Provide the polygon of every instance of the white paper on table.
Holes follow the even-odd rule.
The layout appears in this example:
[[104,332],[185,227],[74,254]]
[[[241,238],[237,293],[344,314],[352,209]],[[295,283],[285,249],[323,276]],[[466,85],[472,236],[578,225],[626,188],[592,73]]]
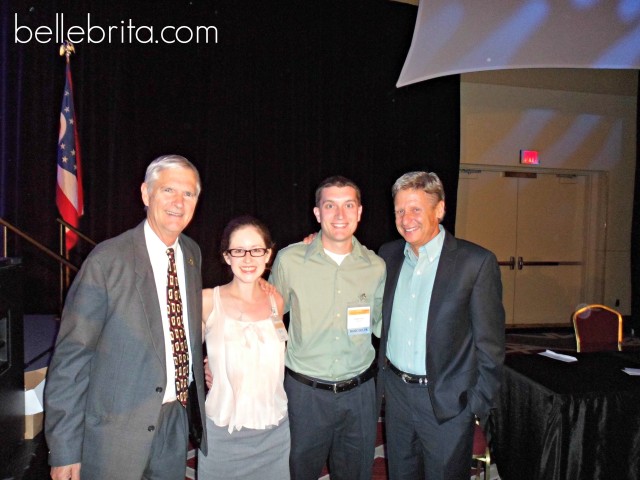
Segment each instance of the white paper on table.
[[621,370],[629,375],[636,376],[640,376],[640,368],[628,368],[628,367]]
[[577,358],[572,356],[557,353],[550,350],[547,350],[539,353],[540,355],[548,357],[553,359],[558,360],[565,362],[573,362],[577,361]]

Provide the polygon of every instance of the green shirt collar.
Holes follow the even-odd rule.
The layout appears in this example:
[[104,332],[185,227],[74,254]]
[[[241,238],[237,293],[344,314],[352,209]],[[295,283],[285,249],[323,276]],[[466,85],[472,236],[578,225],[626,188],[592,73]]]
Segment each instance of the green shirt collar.
[[[324,255],[324,248],[322,244],[322,231],[319,231],[312,243],[307,246],[304,258],[305,262],[314,255]],[[372,261],[369,255],[354,235],[352,238],[352,250],[349,254],[355,258],[362,259],[371,265]]]
[[[439,228],[439,233],[431,240],[419,248],[418,251],[421,256],[426,255],[431,263],[439,257],[443,247],[445,234],[444,232],[444,228],[440,223]],[[414,262],[418,262],[418,258],[412,249],[410,243],[405,243],[404,253],[406,257]]]

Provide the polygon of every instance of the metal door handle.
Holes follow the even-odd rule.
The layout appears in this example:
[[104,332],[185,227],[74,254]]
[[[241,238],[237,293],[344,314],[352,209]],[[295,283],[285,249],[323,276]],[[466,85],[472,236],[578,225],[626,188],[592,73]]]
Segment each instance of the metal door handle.
[[583,265],[583,262],[571,261],[523,261],[523,257],[518,257],[518,269],[521,270],[523,269],[523,266],[576,266]]
[[510,258],[509,256],[509,261],[500,261],[498,262],[499,266],[508,266],[510,270],[514,270],[515,268],[515,257],[511,256]]

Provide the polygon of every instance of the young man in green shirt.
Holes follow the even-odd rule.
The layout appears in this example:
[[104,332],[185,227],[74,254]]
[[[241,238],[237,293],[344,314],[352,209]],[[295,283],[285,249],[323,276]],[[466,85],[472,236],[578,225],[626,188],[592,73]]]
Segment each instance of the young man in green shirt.
[[385,264],[376,254],[359,243],[354,234],[362,214],[360,190],[354,182],[336,175],[325,180],[316,189],[316,205],[313,212],[322,229],[310,244],[296,243],[280,251],[274,263],[270,280],[285,299],[285,311],[290,312],[289,339],[287,349],[285,387],[288,396],[291,439],[290,467],[292,480],[317,480],[329,455],[332,480],[370,480],[375,446],[377,418],[374,378],[375,374],[375,354],[370,334],[380,335],[382,298],[386,273]]

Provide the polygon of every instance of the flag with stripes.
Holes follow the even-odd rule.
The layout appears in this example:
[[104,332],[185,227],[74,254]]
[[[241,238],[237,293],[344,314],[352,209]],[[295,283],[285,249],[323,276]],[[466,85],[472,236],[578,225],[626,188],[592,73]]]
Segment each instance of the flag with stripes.
[[[79,218],[84,213],[81,168],[81,160],[79,140],[74,109],[72,83],[70,64],[67,60],[65,85],[60,115],[60,125],[58,142],[56,204],[63,220],[77,228],[79,224]],[[66,235],[66,246],[69,251],[77,244],[77,235],[68,229]]]

